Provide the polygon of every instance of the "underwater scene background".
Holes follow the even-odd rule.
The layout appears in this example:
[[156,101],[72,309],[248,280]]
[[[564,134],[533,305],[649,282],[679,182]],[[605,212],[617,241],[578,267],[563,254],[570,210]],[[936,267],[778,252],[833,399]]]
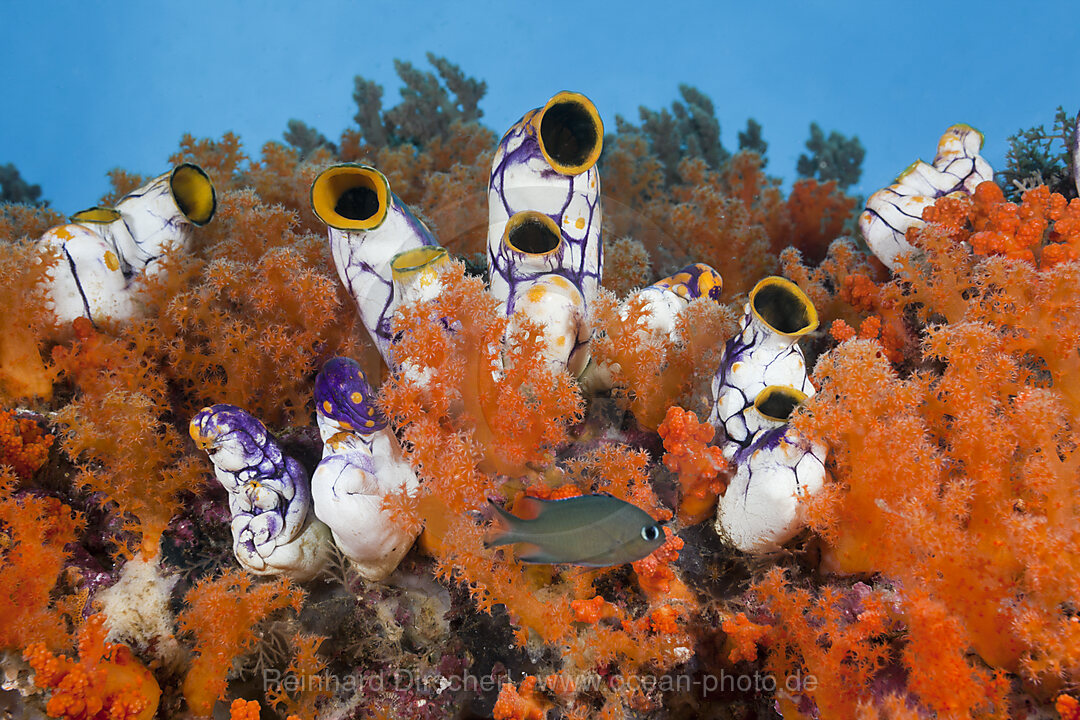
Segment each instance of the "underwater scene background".
[[1080,148],[1074,28],[1063,4],[1032,5],[1022,18],[993,5],[968,14],[835,3],[784,5],[784,17],[740,6],[520,7],[347,3],[63,7],[61,22],[25,5],[0,8],[9,107],[0,126],[0,701],[5,717],[106,718],[930,718],[1080,718]]

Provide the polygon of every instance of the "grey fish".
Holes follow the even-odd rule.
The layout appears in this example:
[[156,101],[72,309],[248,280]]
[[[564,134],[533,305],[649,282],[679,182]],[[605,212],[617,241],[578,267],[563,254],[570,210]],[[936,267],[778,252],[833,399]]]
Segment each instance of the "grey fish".
[[614,566],[641,560],[666,542],[663,525],[637,506],[605,493],[600,493],[557,500],[545,500],[528,497],[524,498],[525,512],[536,517],[528,519],[515,516],[491,501],[505,526],[484,543],[486,548],[519,543],[526,545],[518,556],[519,561],[531,563],[572,564],[590,567]]

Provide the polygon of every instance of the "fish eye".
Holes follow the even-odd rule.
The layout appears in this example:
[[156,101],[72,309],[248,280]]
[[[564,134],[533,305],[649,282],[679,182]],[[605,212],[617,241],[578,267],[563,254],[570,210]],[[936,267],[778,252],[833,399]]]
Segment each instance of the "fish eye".
[[651,526],[642,527],[641,536],[646,542],[653,542],[659,539],[662,531],[660,527],[656,525]]

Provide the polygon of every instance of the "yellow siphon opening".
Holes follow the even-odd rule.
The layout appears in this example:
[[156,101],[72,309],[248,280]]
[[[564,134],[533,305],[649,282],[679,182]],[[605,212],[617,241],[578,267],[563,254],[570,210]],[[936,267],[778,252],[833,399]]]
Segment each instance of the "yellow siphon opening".
[[170,187],[177,206],[194,225],[203,226],[211,220],[216,210],[216,195],[212,181],[203,169],[193,164],[185,163],[178,166],[171,172]]
[[755,315],[776,333],[789,336],[800,336],[811,332],[817,328],[819,322],[816,309],[809,297],[794,283],[782,277],[772,276],[760,281],[750,293],[749,300],[751,308]]
[[531,255],[543,255],[551,253],[558,249],[562,241],[562,235],[556,223],[548,216],[535,211],[524,211],[513,214],[508,221],[503,236],[503,242],[508,244],[514,250],[520,253]]
[[382,173],[372,167],[355,164],[340,164],[326,169],[315,180],[311,189],[311,201],[314,212],[328,226],[345,231],[370,230],[378,227],[386,217],[390,193],[388,181]]
[[807,398],[806,394],[790,386],[772,385],[765,388],[755,398],[754,407],[760,414],[769,419],[781,422],[786,422],[797,407]]
[[586,97],[578,93],[564,91],[557,94],[543,107],[534,120],[541,151],[552,168],[563,175],[578,175],[590,169],[600,157],[603,143],[603,124],[595,105]]
[[121,215],[117,210],[105,207],[96,206],[78,212],[69,217],[70,221],[74,223],[85,224],[108,224],[116,220],[120,219]]

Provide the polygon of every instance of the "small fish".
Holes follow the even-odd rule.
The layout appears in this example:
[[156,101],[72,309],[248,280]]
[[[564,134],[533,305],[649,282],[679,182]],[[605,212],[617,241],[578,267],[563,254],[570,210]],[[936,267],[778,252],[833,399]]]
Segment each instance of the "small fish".
[[667,540],[663,525],[637,506],[605,493],[600,493],[558,500],[548,500],[526,497],[519,504],[532,519],[518,517],[491,502],[506,527],[485,542],[486,548],[521,542],[524,546],[517,559],[529,563],[572,564],[590,567],[614,566],[636,561],[649,555]]

